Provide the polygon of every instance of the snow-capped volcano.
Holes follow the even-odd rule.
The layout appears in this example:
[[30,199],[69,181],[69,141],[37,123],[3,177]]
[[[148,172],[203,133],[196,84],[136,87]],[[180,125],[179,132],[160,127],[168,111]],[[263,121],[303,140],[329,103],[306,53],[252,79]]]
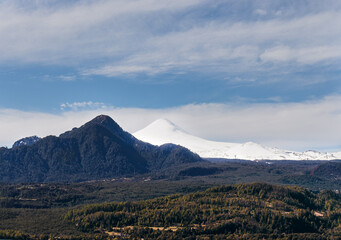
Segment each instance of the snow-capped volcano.
[[282,150],[281,149],[264,146],[253,142],[239,143],[219,142],[206,140],[192,135],[188,133],[167,119],[158,119],[143,129],[133,133],[135,137],[143,141],[156,145],[161,145],[167,143],[172,143],[181,145],[200,155],[202,158],[220,158],[233,159],[256,160],[327,160],[340,159],[340,155],[329,153],[323,153],[316,151],[312,151],[298,152]]

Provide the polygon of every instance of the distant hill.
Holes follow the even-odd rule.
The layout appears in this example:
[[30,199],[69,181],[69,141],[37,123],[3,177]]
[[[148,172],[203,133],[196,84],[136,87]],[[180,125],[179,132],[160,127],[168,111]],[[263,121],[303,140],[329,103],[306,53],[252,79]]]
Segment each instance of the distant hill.
[[0,182],[55,182],[96,180],[106,178],[113,178],[146,173],[185,163],[204,161],[197,155],[191,152],[186,148],[172,144],[168,144],[158,147],[138,140],[130,134],[122,129],[114,120],[109,117],[104,115],[100,115],[84,125],[62,134],[58,137],[54,136],[49,136],[39,140],[31,145],[23,145],[10,149],[4,148],[0,148]]
[[341,162],[326,162],[328,163],[321,164],[316,167],[312,172],[311,174],[315,176],[322,177],[333,180],[337,180],[341,181]]

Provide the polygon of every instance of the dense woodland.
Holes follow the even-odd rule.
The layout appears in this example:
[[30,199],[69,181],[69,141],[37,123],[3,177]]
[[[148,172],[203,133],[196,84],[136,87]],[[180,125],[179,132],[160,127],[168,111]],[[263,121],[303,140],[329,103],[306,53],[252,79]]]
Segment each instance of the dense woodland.
[[[235,231],[229,230],[228,234],[231,238],[244,235],[244,239],[257,238],[263,238],[285,239],[289,236],[305,239],[318,239],[321,235],[323,239],[337,239],[339,232],[336,219],[329,223],[328,216],[333,216],[339,219],[334,210],[327,207],[327,203],[338,208],[340,201],[338,193],[341,189],[340,174],[338,168],[341,162],[279,161],[270,163],[261,162],[237,161],[225,163],[202,163],[182,165],[149,175],[142,175],[138,177],[110,179],[103,181],[94,181],[78,183],[46,183],[16,184],[0,183],[0,238],[11,239],[38,238],[46,239],[52,236],[61,239],[83,239],[106,238],[105,229],[112,230],[109,225],[119,228],[115,230],[121,234],[120,238],[137,236],[142,236],[147,231],[151,238],[178,238],[182,233],[189,237],[194,235],[219,237],[227,235],[213,229],[215,225],[202,223],[201,225],[195,220],[189,220],[190,215],[194,213],[206,222],[215,221],[220,224],[226,221],[235,226]],[[161,211],[148,207],[153,214],[149,220],[143,218],[133,219],[134,227],[123,221],[107,220],[109,224],[105,225],[97,215],[111,218],[114,212],[98,211],[91,214],[82,212],[81,207],[87,204],[95,204],[108,203],[104,206],[118,205],[122,206],[139,205],[141,200],[147,200],[142,204],[148,206],[149,202],[160,201],[165,206],[169,207],[174,211],[166,218],[169,229],[161,231],[163,227],[144,224],[151,221],[155,216],[164,219],[165,209]],[[278,185],[288,184],[300,186],[310,190],[305,190],[294,187],[290,191],[298,191],[298,196],[303,196],[304,201],[299,205],[292,204],[295,200],[284,194],[288,192],[285,188],[264,184],[244,193],[234,188],[249,185],[238,185],[227,192],[218,194],[206,189],[219,185],[234,184],[243,182],[265,182]],[[192,206],[182,222],[170,220],[176,210],[180,217],[184,212],[177,207],[177,201],[190,199],[187,207]],[[303,218],[299,216],[306,216],[312,224],[311,232],[300,233],[290,228]],[[226,215],[221,213],[215,199],[225,199],[230,212]],[[284,231],[286,235],[276,230],[274,224],[269,226],[268,222],[277,222],[278,218],[285,223],[279,230]],[[167,204],[160,200],[149,200],[162,197],[170,199]],[[206,204],[192,208],[199,200],[206,201]],[[75,215],[64,218],[70,210],[75,210]],[[290,214],[283,213],[284,206],[289,209]],[[258,216],[263,221],[259,223],[254,216]],[[76,225],[77,221],[84,221],[84,224]],[[128,211],[122,211],[128,216],[132,213]],[[215,211],[208,210],[210,204]],[[213,232],[205,232],[209,227]],[[324,214],[318,217],[315,212]],[[147,211],[140,207],[140,212]],[[187,197],[188,192],[194,194]],[[253,215],[245,214],[253,211]],[[91,210],[94,205],[88,205]],[[227,220],[227,215],[233,220]],[[246,223],[250,223],[246,229]],[[288,225],[288,229],[282,228]]]
[[123,202],[89,205],[82,208],[69,211],[65,218],[75,224],[79,230],[86,232],[105,231],[122,238],[150,238],[173,239],[202,237],[204,239],[212,237],[217,238],[229,238],[233,239],[237,237],[259,239],[316,239],[341,239],[341,199],[339,195],[331,191],[326,191],[316,194],[302,188],[294,187],[286,187],[255,183],[256,184],[238,184],[234,186],[224,186],[211,188],[205,191],[184,195],[175,195],[137,202]]

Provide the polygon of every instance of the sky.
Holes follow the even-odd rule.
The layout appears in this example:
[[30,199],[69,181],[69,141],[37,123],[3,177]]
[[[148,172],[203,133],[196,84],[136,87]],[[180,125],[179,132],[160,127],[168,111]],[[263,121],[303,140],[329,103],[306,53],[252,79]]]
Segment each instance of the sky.
[[14,141],[22,137],[33,135],[57,135],[76,126],[80,126],[98,114],[108,114],[129,132],[137,131],[158,118],[167,118],[194,135],[212,140],[236,142],[252,141],[271,146],[300,151],[311,149],[323,151],[341,151],[341,24],[341,2],[337,0],[182,0],[165,1],[161,0],[98,0],[94,1],[58,0],[1,0],[0,5],[0,146],[11,146]]

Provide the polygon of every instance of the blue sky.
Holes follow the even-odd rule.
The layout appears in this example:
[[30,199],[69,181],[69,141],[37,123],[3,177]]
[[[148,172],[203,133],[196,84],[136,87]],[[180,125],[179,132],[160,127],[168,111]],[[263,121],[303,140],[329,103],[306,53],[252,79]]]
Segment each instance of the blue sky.
[[[245,141],[249,140],[283,147],[299,149],[308,148],[341,150],[341,138],[333,135],[341,135],[340,123],[341,63],[341,2],[337,0],[287,0],[283,1],[253,0],[209,0],[165,1],[156,0],[76,1],[37,1],[2,0],[0,6],[0,123],[4,126],[1,130],[0,145],[7,145],[16,138],[28,132],[13,134],[8,125],[7,119],[21,119],[28,114],[58,118],[65,116],[84,116],[81,121],[87,121],[85,112],[97,113],[105,109],[109,115],[113,109],[146,111],[140,125],[121,117],[123,123],[131,132],[153,120],[177,109],[178,113],[167,117],[172,118],[202,137],[221,140]],[[240,119],[245,117],[255,121],[260,121],[257,115],[244,116],[246,108],[250,114],[257,108],[260,115],[273,108],[266,121],[280,123],[274,116],[289,116],[298,120],[276,128],[284,130],[275,134],[273,129],[256,126],[241,134],[224,131],[222,136],[217,129],[233,124],[237,126]],[[208,111],[212,118],[219,118],[207,132],[199,131],[202,127],[180,114],[181,109],[192,106],[190,112],[199,107]],[[294,106],[304,106],[300,117],[290,115]],[[40,133],[51,134],[77,123],[70,121],[69,125]],[[233,122],[226,120],[226,115],[232,112],[239,117]],[[313,134],[299,124],[311,121]],[[307,108],[320,106],[313,118]],[[16,126],[14,121],[12,125],[19,129],[24,128],[19,120]],[[205,106],[224,106],[210,109]],[[30,129],[40,132],[33,125]],[[277,109],[283,109],[281,113],[276,114]],[[289,130],[292,137],[285,136]]]

